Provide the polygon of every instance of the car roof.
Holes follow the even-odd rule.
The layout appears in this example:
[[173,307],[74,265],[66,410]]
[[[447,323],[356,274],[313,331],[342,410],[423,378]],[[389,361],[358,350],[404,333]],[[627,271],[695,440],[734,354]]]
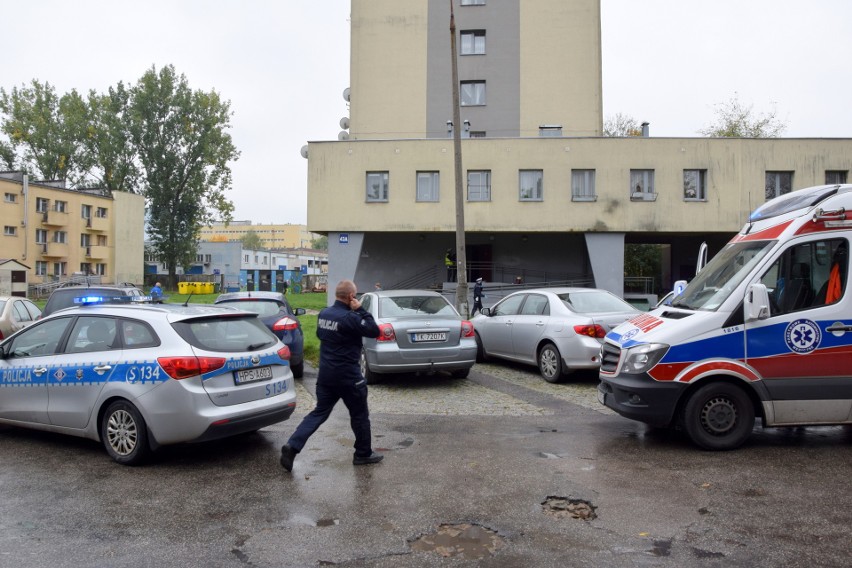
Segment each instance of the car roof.
[[610,293],[609,291],[597,288],[575,287],[554,287],[550,288],[536,288],[520,290],[512,294],[523,293],[552,293],[556,294],[590,292],[603,292]]
[[56,311],[50,317],[57,315],[98,315],[132,317],[144,319],[148,317],[156,317],[160,315],[171,321],[177,321],[202,317],[219,316],[237,316],[242,315],[256,317],[255,313],[228,307],[223,307],[205,304],[98,304],[94,305],[75,306]]
[[273,300],[282,302],[286,302],[285,295],[279,292],[263,291],[246,291],[244,292],[232,292],[221,294],[216,298],[215,303],[234,300],[246,300],[250,299],[255,300]]
[[404,289],[398,290],[388,290],[374,291],[366,292],[379,297],[400,297],[416,295],[425,296],[434,296],[443,297],[443,295],[438,292],[432,290],[416,289]]

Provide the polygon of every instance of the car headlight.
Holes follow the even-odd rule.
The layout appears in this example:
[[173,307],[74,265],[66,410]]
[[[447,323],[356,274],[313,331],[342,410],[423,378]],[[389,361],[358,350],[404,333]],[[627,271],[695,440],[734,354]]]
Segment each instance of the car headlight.
[[623,373],[636,374],[646,372],[658,363],[668,350],[669,345],[657,343],[651,343],[634,347],[628,350],[622,369]]

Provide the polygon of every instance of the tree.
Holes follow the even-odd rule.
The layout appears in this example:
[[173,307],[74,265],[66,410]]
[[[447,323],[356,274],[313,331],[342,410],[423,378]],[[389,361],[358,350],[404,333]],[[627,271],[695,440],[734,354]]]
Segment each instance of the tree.
[[16,156],[13,147],[7,142],[0,140],[0,168],[8,170],[13,170],[15,167]]
[[244,249],[255,250],[263,248],[263,244],[260,237],[253,229],[249,229],[241,238],[240,240]]
[[603,137],[638,137],[642,135],[642,128],[636,119],[627,115],[618,113],[613,116],[608,117],[604,122],[603,129]]
[[328,251],[328,237],[324,235],[312,240],[311,243],[311,248],[317,250],[321,250]]
[[774,138],[779,137],[786,129],[786,125],[777,116],[777,111],[773,108],[770,112],[763,114],[756,114],[753,109],[753,105],[746,105],[741,102],[736,93],[729,101],[715,104],[716,114],[715,121],[698,132],[703,135],[710,137]]
[[200,228],[216,219],[230,221],[233,207],[224,194],[231,186],[231,173],[228,163],[238,158],[239,154],[226,130],[230,125],[230,103],[222,100],[216,92],[191,91],[184,75],[178,76],[171,64],[158,71],[152,66],[131,90],[128,111],[130,136],[137,151],[143,179],[144,194],[147,200],[148,233],[155,253],[167,265],[170,281],[174,281],[177,266],[187,266],[194,260]]
[[137,153],[130,130],[129,111],[130,93],[120,81],[117,86],[109,88],[108,94],[102,95],[90,90],[88,98],[83,136],[83,144],[86,151],[84,159],[95,185],[113,191],[127,191],[135,194],[142,190],[139,186],[140,172],[136,162]]
[[5,115],[0,125],[0,129],[8,136],[12,149],[20,152],[21,163],[33,165],[35,171],[31,172],[45,179],[68,179],[73,186],[84,181],[86,176],[84,163],[81,131],[84,123],[86,106],[82,97],[74,90],[60,97],[49,83],[33,80],[29,86],[14,87],[10,94],[0,88],[0,109]]

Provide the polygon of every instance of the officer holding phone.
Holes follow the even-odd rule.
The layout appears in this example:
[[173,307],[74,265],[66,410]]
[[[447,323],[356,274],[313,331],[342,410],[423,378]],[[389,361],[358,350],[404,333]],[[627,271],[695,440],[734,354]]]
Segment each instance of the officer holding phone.
[[306,416],[282,448],[280,463],[287,471],[291,471],[295,457],[304,447],[308,439],[328,418],[337,402],[342,399],[349,412],[351,424],[355,438],[353,464],[360,465],[378,463],[384,456],[372,450],[366,381],[361,374],[359,363],[363,337],[378,337],[379,329],[372,315],[361,307],[360,301],[356,297],[357,289],[353,281],[343,280],[336,287],[334,304],[320,311],[317,322],[317,335],[321,342],[319,368],[316,387],[316,408]]

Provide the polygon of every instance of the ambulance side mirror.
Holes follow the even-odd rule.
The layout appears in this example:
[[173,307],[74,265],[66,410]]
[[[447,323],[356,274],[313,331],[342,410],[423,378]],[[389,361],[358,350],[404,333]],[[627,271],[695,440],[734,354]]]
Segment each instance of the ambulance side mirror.
[[756,283],[749,286],[747,290],[744,302],[744,318],[746,322],[767,319],[770,315],[770,306],[769,295],[766,286],[761,283]]

